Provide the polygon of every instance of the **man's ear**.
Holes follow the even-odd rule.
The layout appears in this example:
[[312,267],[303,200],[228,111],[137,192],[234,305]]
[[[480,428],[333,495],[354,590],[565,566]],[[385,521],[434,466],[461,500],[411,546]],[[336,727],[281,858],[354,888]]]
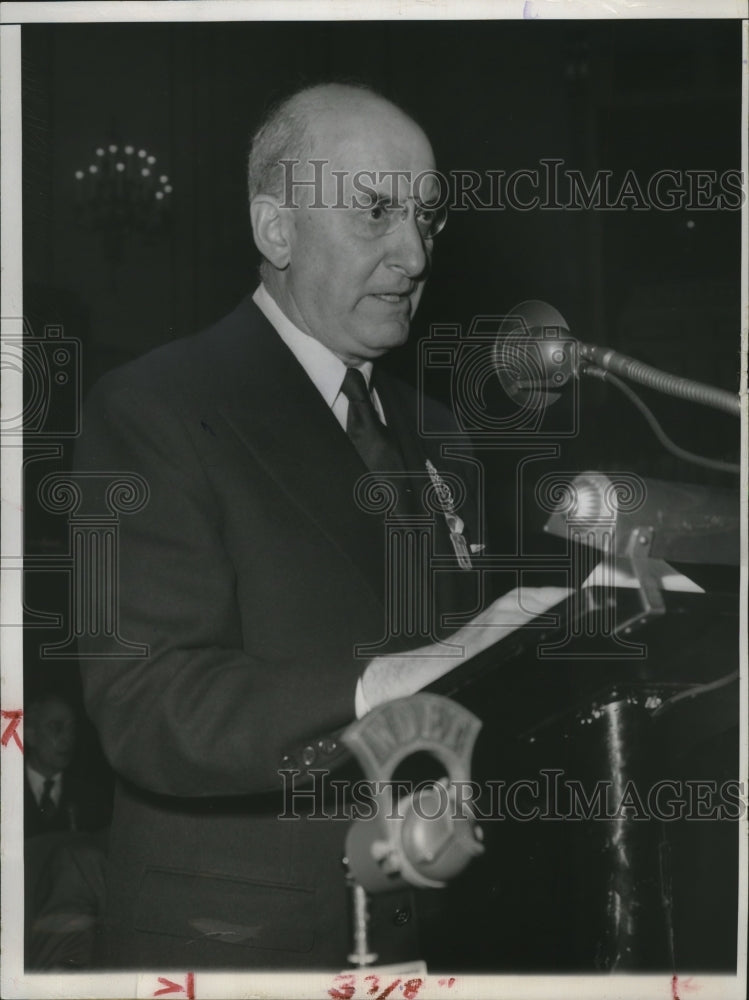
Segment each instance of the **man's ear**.
[[280,208],[277,200],[267,195],[258,195],[251,201],[250,212],[254,239],[257,247],[263,256],[278,269],[285,269],[291,260],[291,239],[293,228],[293,223],[289,215],[289,210]]

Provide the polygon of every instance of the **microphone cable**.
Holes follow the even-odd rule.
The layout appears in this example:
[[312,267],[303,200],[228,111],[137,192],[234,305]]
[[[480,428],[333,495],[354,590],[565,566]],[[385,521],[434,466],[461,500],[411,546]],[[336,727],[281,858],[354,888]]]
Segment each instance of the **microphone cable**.
[[583,343],[580,347],[580,355],[583,360],[591,362],[597,367],[640,383],[661,393],[704,405],[738,416],[740,415],[740,401],[737,394],[663,371],[645,363],[621,354],[611,349]]
[[602,381],[609,382],[619,389],[632,404],[640,411],[660,443],[673,455],[688,462],[713,470],[739,475],[741,470],[740,465],[695,454],[682,448],[673,442],[667,435],[648,406],[629,385],[610,371],[588,364],[584,370],[585,374],[598,378]]

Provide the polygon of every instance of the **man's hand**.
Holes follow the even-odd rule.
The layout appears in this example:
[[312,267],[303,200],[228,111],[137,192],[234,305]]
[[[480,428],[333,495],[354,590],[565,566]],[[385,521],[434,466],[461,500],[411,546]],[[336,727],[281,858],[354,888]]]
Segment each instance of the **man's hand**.
[[367,711],[381,703],[412,694],[434,682],[445,674],[564,600],[573,591],[564,587],[517,588],[499,598],[446,640],[454,649],[446,650],[444,645],[433,644],[403,654],[377,657],[368,664],[361,678],[362,699]]

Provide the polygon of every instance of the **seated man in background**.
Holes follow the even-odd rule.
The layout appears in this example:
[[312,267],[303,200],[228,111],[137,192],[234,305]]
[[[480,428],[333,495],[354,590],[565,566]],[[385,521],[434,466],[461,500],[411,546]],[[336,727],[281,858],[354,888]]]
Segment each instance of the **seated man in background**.
[[58,694],[45,694],[35,699],[26,707],[24,717],[25,749],[24,814],[24,834],[26,838],[48,833],[67,831],[92,831],[104,827],[108,821],[108,804],[106,790],[94,786],[86,775],[77,773],[72,767],[76,743],[76,721],[73,707]]
[[74,710],[66,699],[56,693],[45,693],[32,699],[25,709],[24,831],[26,842],[24,854],[26,947],[25,960],[27,969],[86,968],[91,962],[95,929],[104,905],[103,877],[111,799],[108,789],[74,766],[77,728]]

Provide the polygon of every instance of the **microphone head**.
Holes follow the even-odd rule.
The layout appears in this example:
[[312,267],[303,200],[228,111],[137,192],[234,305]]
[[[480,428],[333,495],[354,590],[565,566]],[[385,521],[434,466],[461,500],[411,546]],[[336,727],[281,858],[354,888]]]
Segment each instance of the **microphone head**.
[[528,407],[549,405],[559,399],[563,388],[577,372],[577,341],[572,337],[566,320],[553,306],[540,300],[526,300],[513,308],[503,319],[493,350],[493,359],[496,372],[503,389],[514,400]]

